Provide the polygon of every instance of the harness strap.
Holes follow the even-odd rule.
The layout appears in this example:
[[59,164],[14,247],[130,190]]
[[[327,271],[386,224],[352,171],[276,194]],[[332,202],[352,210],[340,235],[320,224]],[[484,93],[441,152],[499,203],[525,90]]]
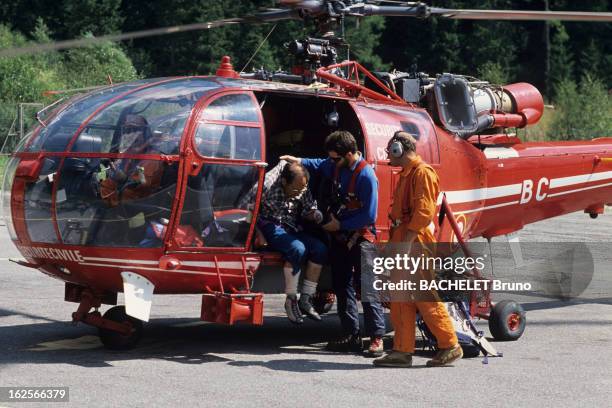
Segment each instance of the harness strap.
[[[348,201],[345,206],[348,210],[355,210],[361,208],[362,204],[355,197],[355,191],[357,178],[361,172],[368,164],[366,160],[362,158],[352,172],[347,191]],[[376,234],[374,225],[362,228],[356,231],[348,238],[349,248],[356,243],[357,239],[361,237],[370,235],[375,236]],[[340,169],[336,166],[334,170],[334,180],[336,184],[339,184],[339,177]]]
[[[358,176],[363,169],[367,166],[367,162],[363,158],[357,165],[355,169],[352,172],[351,177],[347,191],[347,195],[354,195],[354,191],[356,186],[356,181]],[[337,183],[339,180],[339,175],[340,169],[337,165],[334,170],[334,179]]]
[[348,188],[347,193],[349,196],[353,196],[355,190],[357,177],[364,168],[366,167],[367,163],[366,161],[362,159],[358,164],[354,171],[352,173]]

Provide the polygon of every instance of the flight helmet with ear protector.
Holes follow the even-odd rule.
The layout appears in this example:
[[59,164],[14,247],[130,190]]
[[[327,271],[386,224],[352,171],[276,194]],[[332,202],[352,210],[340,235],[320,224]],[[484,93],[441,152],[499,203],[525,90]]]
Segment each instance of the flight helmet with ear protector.
[[405,132],[401,131],[397,131],[393,136],[390,141],[390,145],[388,147],[388,154],[395,158],[401,158],[407,150],[414,150],[414,142],[411,136],[407,141],[403,139],[402,134],[409,135]]
[[388,149],[390,155],[395,158],[401,158],[404,153],[404,149],[402,143],[397,140],[393,140]]

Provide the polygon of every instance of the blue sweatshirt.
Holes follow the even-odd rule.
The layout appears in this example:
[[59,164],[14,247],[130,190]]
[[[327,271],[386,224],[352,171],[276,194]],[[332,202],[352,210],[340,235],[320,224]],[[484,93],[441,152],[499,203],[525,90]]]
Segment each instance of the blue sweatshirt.
[[[358,175],[356,180],[354,193],[362,205],[359,209],[351,210],[345,209],[339,215],[341,230],[349,231],[356,230],[367,227],[374,224],[377,216],[378,196],[378,181],[372,167],[367,164]],[[333,179],[336,165],[334,161],[330,159],[308,159],[302,158],[301,163],[311,174]],[[346,197],[348,192],[348,188],[353,171],[357,165],[364,158],[360,158],[351,169],[344,167],[340,170],[339,176],[341,197]]]

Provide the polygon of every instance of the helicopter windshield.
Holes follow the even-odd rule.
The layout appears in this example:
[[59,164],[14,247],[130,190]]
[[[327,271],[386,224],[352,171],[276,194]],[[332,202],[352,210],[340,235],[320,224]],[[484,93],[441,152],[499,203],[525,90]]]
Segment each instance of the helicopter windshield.
[[69,104],[53,113],[46,127],[41,128],[19,151],[9,167],[11,175],[21,156],[41,152],[54,152],[44,155],[39,177],[26,182],[24,192],[24,222],[32,242],[117,247],[160,247],[165,233],[165,226],[171,214],[178,178],[180,141],[187,121],[197,101],[209,91],[221,87],[215,80],[203,78],[178,78],[120,85],[93,92],[79,99],[73,99]]

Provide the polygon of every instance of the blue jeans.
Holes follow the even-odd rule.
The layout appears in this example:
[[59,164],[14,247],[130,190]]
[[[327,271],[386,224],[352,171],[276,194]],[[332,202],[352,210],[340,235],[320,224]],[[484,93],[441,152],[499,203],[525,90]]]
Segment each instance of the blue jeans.
[[306,259],[316,264],[324,264],[327,262],[328,250],[326,246],[318,239],[302,231],[296,232],[288,231],[282,226],[269,222],[257,223],[260,230],[268,243],[270,249],[278,251],[282,253],[284,259],[292,265],[294,275],[300,271],[302,264]]
[[[333,286],[337,299],[337,310],[342,326],[345,335],[360,334],[360,323],[356,291],[360,285],[361,265],[361,244],[366,241],[362,238],[349,250],[345,243],[332,239],[330,255],[330,262],[332,270]],[[380,303],[375,301],[370,302],[362,301],[364,316],[365,332],[366,336],[381,337],[385,334],[384,310]]]

